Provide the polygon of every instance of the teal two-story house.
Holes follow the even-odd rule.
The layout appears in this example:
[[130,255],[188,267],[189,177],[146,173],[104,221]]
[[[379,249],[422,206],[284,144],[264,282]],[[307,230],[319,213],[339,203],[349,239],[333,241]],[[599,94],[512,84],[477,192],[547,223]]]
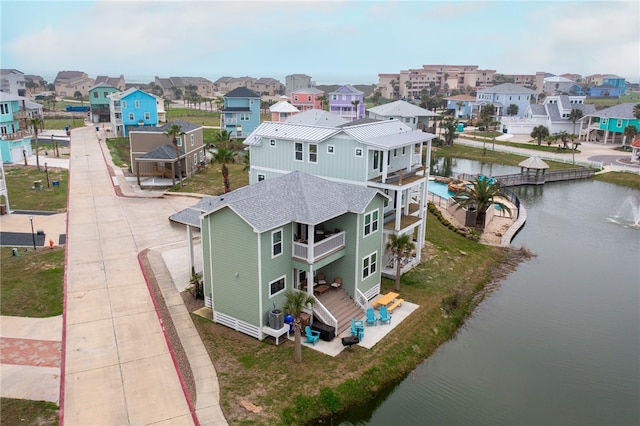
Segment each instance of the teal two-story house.
[[[624,142],[624,129],[628,126],[635,126],[640,133],[640,121],[634,114],[634,109],[637,103],[623,103],[588,114],[581,119],[580,137],[585,140],[590,141],[601,141],[605,143]],[[631,140],[626,142],[630,144]]]
[[0,92],[0,152],[3,163],[15,163],[24,161],[25,156],[30,157],[32,154],[31,143],[33,132],[29,123],[30,117],[26,105],[27,99],[18,95]]
[[110,95],[110,118],[114,135],[120,137],[129,135],[129,130],[134,127],[151,126],[157,126],[159,122],[158,115],[158,98],[135,87],[122,92],[114,93]]
[[[380,291],[382,254],[383,250],[382,216],[386,197],[374,189],[363,186],[334,182],[301,172],[293,172],[285,175],[246,186],[215,198],[206,197],[190,209],[199,212],[202,242],[205,303],[212,308],[214,321],[262,340],[267,335],[274,335],[274,330],[268,326],[269,311],[283,306],[286,289],[294,289],[312,294],[320,292],[346,292],[360,307],[360,316],[368,300]],[[350,319],[335,315],[319,300],[313,308],[313,317],[333,327],[336,335],[350,325]],[[339,289],[332,287],[330,283],[340,281]]]
[[220,129],[228,131],[232,138],[244,138],[256,129],[260,123],[260,95],[252,90],[245,87],[238,87],[225,94],[223,98],[223,107],[220,116]]
[[110,106],[110,99],[112,94],[119,92],[119,89],[103,82],[93,85],[89,90],[89,96],[91,120],[94,123],[100,123],[109,122],[111,117]]

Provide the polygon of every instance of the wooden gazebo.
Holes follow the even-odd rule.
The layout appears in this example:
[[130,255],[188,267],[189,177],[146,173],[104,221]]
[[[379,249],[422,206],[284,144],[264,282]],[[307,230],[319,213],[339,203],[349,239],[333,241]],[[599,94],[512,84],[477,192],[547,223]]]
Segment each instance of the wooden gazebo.
[[[521,170],[521,174],[526,182],[536,184],[545,184],[545,170],[549,168],[549,165],[543,161],[539,156],[533,156],[519,163]],[[530,170],[535,170],[535,175],[530,175]],[[526,174],[524,173],[526,168]],[[542,170],[542,173],[539,172]]]
[[[140,176],[149,176],[171,178],[174,186],[177,174],[176,165],[178,161],[182,161],[185,156],[185,151],[183,147],[178,147],[179,158],[177,158],[175,145],[167,144],[156,148],[146,153],[135,158],[136,166],[136,173],[138,185],[140,185]],[[184,164],[181,164],[181,169],[184,173]]]

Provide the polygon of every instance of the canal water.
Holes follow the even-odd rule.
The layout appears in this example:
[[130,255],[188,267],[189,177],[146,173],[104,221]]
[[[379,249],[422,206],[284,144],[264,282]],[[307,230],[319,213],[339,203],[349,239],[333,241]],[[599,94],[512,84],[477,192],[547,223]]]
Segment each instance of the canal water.
[[[516,190],[528,211],[528,222],[511,244],[515,247],[526,246],[538,256],[521,265],[479,306],[454,339],[442,346],[400,383],[385,389],[378,400],[354,409],[337,422],[343,425],[549,425],[636,425],[640,423],[640,228],[632,226],[640,220],[640,191],[596,181],[588,180],[547,184],[542,187],[522,187]],[[472,168],[455,172],[479,172]]]

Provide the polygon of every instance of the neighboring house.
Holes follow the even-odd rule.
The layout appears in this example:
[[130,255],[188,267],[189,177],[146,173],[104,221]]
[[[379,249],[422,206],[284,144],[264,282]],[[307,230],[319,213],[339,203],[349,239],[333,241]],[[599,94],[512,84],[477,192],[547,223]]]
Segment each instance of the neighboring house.
[[[423,152],[429,163],[430,141],[436,136],[430,133],[413,130],[408,126],[396,120],[374,121],[367,119],[362,124],[349,122],[336,126],[318,125],[315,109],[298,114],[290,119],[297,123],[263,122],[243,143],[249,147],[251,162],[249,177],[250,184],[279,177],[293,171],[300,171],[335,181],[371,187],[387,195],[390,200],[385,206],[383,215],[379,219],[383,222],[384,233],[411,234],[417,242],[415,255],[404,269],[410,269],[419,263],[425,235],[428,169],[423,168]],[[395,276],[395,266],[388,252],[382,258],[381,268],[384,275]]]
[[610,85],[618,88],[620,96],[626,94],[626,82],[625,78],[616,75],[608,74],[603,76],[602,77],[602,85]]
[[640,160],[640,136],[633,141],[630,145],[632,149],[631,162],[639,162]]
[[160,127],[153,126],[135,127],[129,129],[130,150],[130,162],[132,171],[137,177],[146,176],[177,178],[177,161],[176,148],[173,144],[173,139],[165,133],[175,124],[181,126],[181,130],[184,134],[176,138],[178,150],[180,155],[180,170],[183,177],[190,177],[197,171],[205,160],[205,156],[202,127],[182,120],[174,120]]
[[546,126],[551,135],[563,132],[570,134],[579,134],[579,130],[581,126],[580,121],[576,121],[575,128],[573,123],[569,118],[572,109],[578,109],[582,111],[583,117],[595,112],[595,105],[591,104],[584,104],[586,96],[552,95],[545,97],[543,104],[530,104],[525,112],[524,117],[501,117],[501,123],[502,129],[508,133],[513,134],[530,134],[534,127],[541,125]]
[[552,93],[561,94],[561,93],[568,94],[571,90],[571,89],[575,84],[573,80],[559,76],[553,76],[544,78],[543,88],[543,92],[549,94],[554,94]]
[[[302,172],[292,172],[279,177],[240,188],[215,198],[207,197],[191,208],[199,213],[204,261],[203,268],[205,304],[212,308],[214,321],[261,340],[276,331],[267,327],[270,310],[282,308],[285,301],[284,291],[295,289],[313,294],[313,283],[322,274],[328,281],[332,277],[342,277],[342,289],[333,291],[344,291],[360,306],[362,315],[368,299],[380,293],[383,244],[383,229],[382,214],[386,197],[374,189],[359,185],[334,182]],[[314,317],[335,327],[335,334],[350,326],[350,318],[339,320],[338,314],[318,301],[313,308]]]
[[83,97],[87,97],[89,89],[95,85],[95,80],[89,78],[86,73],[78,71],[59,71],[54,81],[55,91],[58,96],[63,97],[74,97],[75,92],[79,91]]
[[102,83],[115,88],[119,91],[123,91],[126,90],[126,84],[123,74],[118,77],[97,76],[95,80],[95,85]]
[[120,91],[118,88],[109,84],[101,81],[89,89],[90,115],[92,123],[100,123],[109,122],[111,117],[110,105],[111,95]]
[[365,117],[365,112],[364,93],[350,85],[346,85],[340,87],[335,91],[328,94],[329,100],[329,112],[330,112],[353,121]]
[[[285,100],[282,100],[269,107],[269,109],[271,116],[271,121],[281,122],[282,121],[286,121],[288,117],[296,114],[300,111],[297,108]],[[283,97],[286,99],[286,96]]]
[[467,95],[457,95],[455,96],[445,97],[444,99],[447,103],[446,109],[454,111],[455,116],[459,118],[467,117],[471,118],[473,113],[473,105],[476,101],[476,97]]
[[268,77],[266,78],[261,78],[257,79],[252,83],[251,88],[255,91],[261,95],[270,96],[283,95],[285,91],[285,86],[279,81],[273,78]]
[[324,106],[322,98],[325,92],[314,87],[309,88],[301,89],[294,91],[290,94],[291,104],[297,108],[300,112],[312,109],[322,110]]
[[110,119],[114,136],[118,137],[123,136],[128,136],[129,129],[133,127],[154,126],[158,126],[158,105],[163,102],[155,96],[144,92],[139,89],[134,87],[122,92],[113,93],[110,98],[110,109],[111,115]]
[[588,88],[588,95],[591,97],[610,97],[617,98],[621,95],[620,88],[609,84],[602,84],[604,85],[595,86]]
[[429,126],[429,118],[438,116],[438,114],[405,101],[400,100],[370,108],[367,112],[367,117],[377,120],[390,120],[395,119],[407,125],[413,130],[426,130]]
[[315,83],[311,81],[311,77],[305,74],[292,74],[285,77],[285,95],[290,96],[294,92],[299,90],[311,88],[315,86]]
[[634,116],[633,112],[634,108],[637,103],[623,103],[615,106],[587,114],[582,118],[581,122],[586,124],[581,127],[580,136],[583,140],[592,141],[603,141],[605,144],[609,142],[615,143],[624,141],[623,131],[628,125],[635,126],[640,132],[640,120]]
[[514,103],[518,108],[517,117],[523,117],[535,94],[533,90],[510,83],[505,83],[499,85],[480,90],[476,93],[476,103],[481,107],[488,104],[493,105],[496,109],[495,115],[499,117],[505,115],[509,106]]
[[207,79],[202,77],[177,77],[161,78],[156,76],[154,82],[161,88],[164,97],[171,100],[180,99],[196,96],[211,98],[215,97],[214,83]]
[[29,123],[30,116],[28,110],[26,98],[17,95],[0,92],[0,154],[4,163],[18,163],[23,161],[32,154],[31,145],[33,130]]
[[28,93],[35,94],[40,92],[46,88],[47,83],[44,78],[38,75],[33,75],[25,74],[24,79],[25,77],[25,83],[26,89]]
[[221,121],[220,128],[229,132],[232,138],[240,138],[245,137],[258,127],[260,120],[260,95],[252,90],[244,87],[239,87],[226,94],[223,98],[223,107],[220,116]]
[[0,92],[12,94],[19,96],[25,96],[27,91],[26,86],[25,75],[21,71],[14,69],[0,69]]

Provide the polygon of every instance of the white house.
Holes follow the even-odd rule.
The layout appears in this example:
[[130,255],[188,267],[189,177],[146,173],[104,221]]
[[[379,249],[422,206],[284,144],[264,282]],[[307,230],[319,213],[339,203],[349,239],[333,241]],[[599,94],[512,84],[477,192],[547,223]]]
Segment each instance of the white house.
[[429,117],[439,116],[438,114],[405,101],[400,100],[371,108],[366,111],[367,117],[378,120],[390,120],[395,119],[400,121],[408,126],[413,130],[421,130],[429,127]]
[[480,90],[476,93],[476,101],[481,108],[485,105],[493,105],[496,109],[495,115],[499,117],[507,114],[507,110],[511,104],[515,104],[518,108],[517,117],[523,117],[535,94],[533,90],[510,83],[506,83]]

